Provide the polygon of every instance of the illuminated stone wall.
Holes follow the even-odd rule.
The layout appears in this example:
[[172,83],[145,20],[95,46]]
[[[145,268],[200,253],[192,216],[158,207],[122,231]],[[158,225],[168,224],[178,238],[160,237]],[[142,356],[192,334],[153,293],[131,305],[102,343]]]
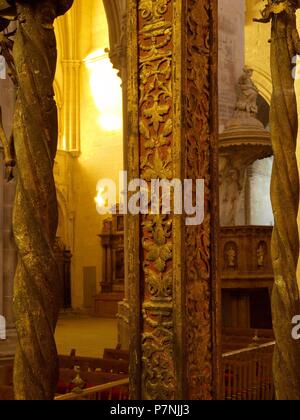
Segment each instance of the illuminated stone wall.
[[[107,20],[102,2],[94,0],[77,0],[68,15],[60,20],[57,25],[58,45],[60,61],[56,78],[56,94],[62,91],[60,115],[61,133],[60,150],[57,156],[55,170],[60,212],[60,223],[58,235],[63,237],[65,243],[72,253],[72,300],[74,308],[82,307],[84,300],[84,267],[95,267],[96,278],[88,281],[95,281],[98,291],[102,273],[101,264],[102,252],[98,235],[101,231],[103,217],[96,212],[95,196],[97,181],[102,178],[110,178],[117,181],[119,173],[123,168],[122,109],[122,96],[121,81],[117,76],[117,71],[113,70],[107,54],[104,50],[109,47]],[[69,33],[69,40],[61,35],[65,33]],[[74,81],[74,72],[78,73]],[[73,73],[69,73],[70,65]]]

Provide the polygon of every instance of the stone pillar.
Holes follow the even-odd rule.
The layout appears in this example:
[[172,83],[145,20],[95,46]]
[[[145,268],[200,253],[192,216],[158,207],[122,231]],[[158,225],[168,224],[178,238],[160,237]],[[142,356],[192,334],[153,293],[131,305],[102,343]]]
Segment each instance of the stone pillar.
[[244,65],[245,57],[244,33],[245,15],[245,0],[218,0],[219,28],[219,55],[218,59],[219,87],[219,116],[220,132],[222,132],[227,121],[232,117],[236,101],[236,87]]
[[160,2],[153,0],[128,0],[128,11],[128,163],[129,179],[141,178],[149,184],[151,179],[196,179],[205,179],[205,216],[203,224],[186,227],[184,215],[150,216],[128,216],[128,238],[129,250],[128,270],[130,317],[130,363],[131,397],[135,399],[169,400],[180,399],[210,399],[218,397],[219,386],[220,348],[219,299],[220,287],[217,264],[218,210],[218,167],[217,73],[216,0],[167,0]]
[[[13,280],[17,262],[16,250],[13,237],[12,226],[12,210],[14,201],[15,189],[15,181],[8,183],[4,180],[3,149],[0,149],[0,157],[1,161],[0,166],[0,229],[1,233],[0,246],[0,314],[4,315],[6,319],[6,324],[8,329],[14,329],[14,321],[12,311]],[[8,78],[0,80],[0,105],[2,109],[3,125],[8,138],[12,131],[12,120],[14,109],[14,103],[15,99],[14,88],[10,80]]]
[[73,152],[75,157],[80,150],[80,79],[80,71],[81,61],[74,59],[63,59],[62,64],[64,80],[64,88],[63,125],[63,139],[68,139],[68,144],[59,144],[59,148],[72,152]]
[[[119,41],[117,45],[112,45],[110,52],[110,59],[114,67],[119,71],[119,75],[122,80],[123,112],[123,141],[124,171],[128,171],[128,98],[127,85],[128,81],[127,62],[126,48],[127,42],[127,14],[125,13],[122,17],[121,32]],[[123,349],[129,349],[129,343],[130,339],[129,332],[129,305],[128,298],[129,294],[128,279],[128,256],[129,252],[128,241],[128,219],[126,214],[124,217],[124,271],[125,275],[124,282],[124,297],[123,301],[119,302],[118,307],[117,320],[118,318],[118,345]]]

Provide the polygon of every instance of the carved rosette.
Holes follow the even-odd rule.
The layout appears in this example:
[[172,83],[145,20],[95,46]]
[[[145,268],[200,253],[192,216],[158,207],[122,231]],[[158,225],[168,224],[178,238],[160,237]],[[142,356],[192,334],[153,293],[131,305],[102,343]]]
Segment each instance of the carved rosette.
[[[212,208],[218,204],[210,192],[212,180],[218,181],[214,173],[217,167],[216,148],[211,131],[215,129],[211,116],[210,97],[212,90],[211,82],[216,74],[216,68],[211,67],[213,44],[210,34],[210,23],[212,2],[208,0],[142,0],[129,2],[130,15],[128,21],[131,38],[129,42],[129,122],[129,176],[142,178],[150,184],[151,179],[168,180],[175,178],[206,179],[206,217],[203,225],[186,228],[184,217],[171,215],[142,215],[142,229],[138,230],[138,220],[130,216],[129,249],[133,250],[129,258],[129,276],[132,341],[131,377],[135,377],[136,381],[131,387],[133,397],[156,400],[161,399],[170,400],[178,398],[211,399],[213,395],[213,332],[216,320],[213,296],[215,289],[211,266],[215,255],[210,252],[216,221],[211,215]],[[135,257],[141,260],[141,272],[134,263]],[[134,45],[138,46],[138,53],[134,52]],[[140,236],[140,248],[136,243]],[[136,149],[137,142],[139,146],[138,156]]]

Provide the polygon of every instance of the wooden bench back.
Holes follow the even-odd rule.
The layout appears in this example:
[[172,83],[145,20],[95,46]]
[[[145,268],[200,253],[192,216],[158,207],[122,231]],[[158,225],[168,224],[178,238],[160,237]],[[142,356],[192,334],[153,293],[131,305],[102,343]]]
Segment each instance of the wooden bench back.
[[80,367],[80,371],[84,372],[85,371],[94,371],[98,370],[103,372],[121,374],[128,374],[129,368],[128,361],[124,360],[116,360],[104,359],[87,357],[73,356],[75,357],[69,356],[59,356],[59,364],[60,368],[74,369],[75,365],[76,366]]
[[14,393],[13,386],[1,385],[0,386],[0,401],[13,401],[14,399]]
[[124,360],[129,361],[129,351],[127,350],[115,349],[111,349],[108,348],[104,349],[103,359],[118,360]]
[[13,382],[13,365],[3,365],[5,366],[0,366],[0,385],[7,386],[12,386]]

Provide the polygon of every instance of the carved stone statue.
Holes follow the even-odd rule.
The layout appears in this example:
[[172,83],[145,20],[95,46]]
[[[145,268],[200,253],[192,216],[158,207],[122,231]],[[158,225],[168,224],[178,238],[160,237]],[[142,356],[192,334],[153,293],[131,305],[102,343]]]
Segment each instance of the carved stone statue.
[[223,173],[222,175],[220,193],[220,197],[221,213],[220,217],[222,226],[235,226],[236,224],[237,211],[240,194],[242,190],[242,186],[240,183],[240,175],[238,169],[234,168],[230,164]]
[[15,277],[14,292],[14,308],[19,344],[16,353],[14,371],[15,399],[20,400],[50,400],[54,398],[58,376],[58,361],[54,334],[59,308],[59,272],[54,253],[54,248],[58,219],[56,191],[53,173],[53,168],[57,145],[57,112],[53,87],[57,57],[56,42],[53,25],[55,18],[64,13],[71,7],[73,0],[41,0],[37,1],[19,0],[0,0],[0,30],[7,28],[11,20],[15,20],[17,28],[13,34],[6,33],[0,37],[1,53],[5,56],[9,71],[17,92],[12,145],[1,136],[6,145],[6,164],[16,162],[18,170],[17,187],[13,221],[15,239],[18,251],[18,264]]
[[257,104],[258,90],[252,80],[253,70],[245,66],[236,88],[237,94],[237,100],[235,110],[231,119],[227,122],[224,132],[220,134],[219,140],[220,156],[219,163],[220,185],[220,222],[222,226],[233,226],[239,223],[246,223],[246,212],[242,212],[242,203],[244,186],[246,182],[247,170],[250,165],[258,159],[269,157],[272,153],[270,135],[256,115],[258,111]]
[[248,112],[247,113],[256,115],[258,111],[257,105],[258,91],[252,80],[253,70],[247,67],[244,67],[242,76],[240,77],[237,88],[237,98],[236,111]]
[[235,247],[234,243],[229,243],[226,248],[225,251],[225,256],[226,264],[227,268],[236,268],[237,254],[236,245]]
[[262,123],[258,120],[257,115],[258,109],[257,104],[257,100],[259,92],[252,79],[253,74],[253,70],[245,66],[243,72],[238,81],[236,89],[237,100],[234,113],[231,119],[227,123],[225,127],[225,132],[232,132],[237,131],[237,132],[253,130],[264,132],[264,127]]
[[264,244],[262,243],[260,243],[257,249],[257,266],[260,267],[264,267],[265,263],[265,257],[266,253]]

